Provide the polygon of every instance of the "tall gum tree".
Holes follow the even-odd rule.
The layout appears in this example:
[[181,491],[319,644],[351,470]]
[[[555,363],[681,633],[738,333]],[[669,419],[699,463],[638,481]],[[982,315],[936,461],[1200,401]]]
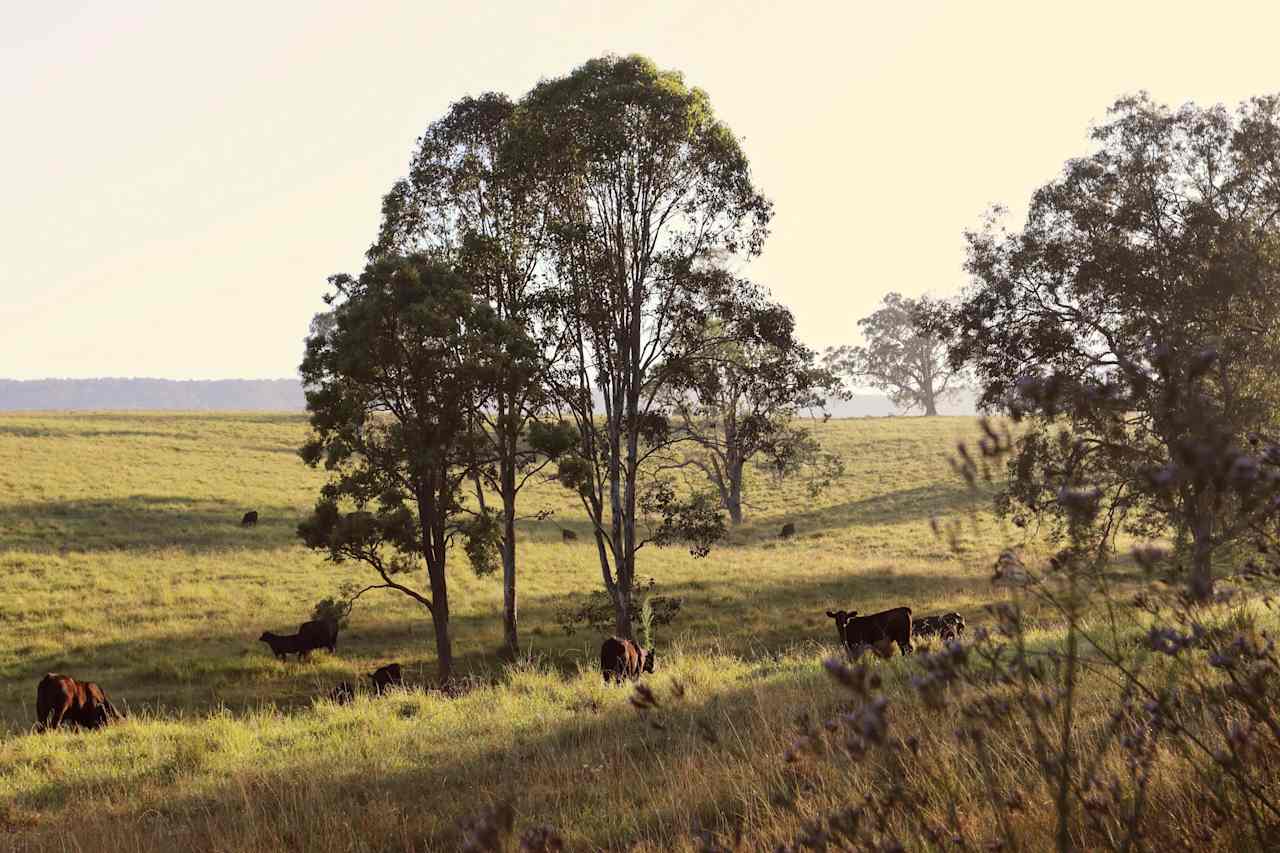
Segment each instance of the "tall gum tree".
[[[731,131],[715,117],[707,93],[688,86],[678,72],[661,70],[641,56],[593,59],[564,77],[542,82],[519,104],[523,146],[536,157],[555,215],[551,244],[562,310],[573,349],[557,378],[558,395],[579,434],[577,453],[559,465],[560,481],[578,493],[593,524],[603,583],[614,605],[618,634],[632,636],[636,555],[649,542],[691,541],[701,553],[719,533],[704,496],[682,497],[652,473],[651,461],[685,438],[671,428],[663,400],[685,375],[680,365],[720,343],[719,336],[690,334],[688,328],[703,323],[709,302],[733,297],[719,290],[723,281],[699,274],[717,258],[757,255],[766,236],[772,207],[753,185],[747,158]],[[656,523],[649,533],[637,523],[651,514]]]
[[1254,534],[1250,506],[1264,481],[1277,477],[1276,459],[1259,466],[1246,449],[1278,426],[1280,340],[1280,96],[1255,98],[1231,113],[1222,106],[1169,109],[1139,94],[1116,102],[1106,122],[1092,131],[1096,152],[1067,162],[1060,177],[1034,193],[1024,228],[1009,232],[994,218],[969,237],[968,269],[974,281],[954,317],[953,363],[970,363],[984,386],[981,405],[1037,415],[1011,465],[1005,508],[1017,515],[1067,516],[1067,504],[1081,488],[1099,489],[1104,537],[1126,522],[1132,531],[1159,537],[1173,531],[1190,536],[1190,592],[1203,601],[1213,592],[1215,554]]
[[505,653],[513,658],[519,650],[516,533],[519,495],[524,485],[548,464],[550,456],[530,442],[530,426],[550,408],[546,372],[560,358],[565,342],[540,273],[547,240],[547,203],[531,167],[521,160],[521,149],[509,143],[515,105],[503,94],[488,93],[456,101],[442,118],[431,124],[420,138],[406,177],[397,182],[383,200],[382,226],[369,257],[425,252],[457,270],[502,321],[511,323],[540,345],[526,358],[502,361],[491,399],[476,410],[482,459],[473,471],[481,513],[491,512],[484,493],[496,494],[503,582]]

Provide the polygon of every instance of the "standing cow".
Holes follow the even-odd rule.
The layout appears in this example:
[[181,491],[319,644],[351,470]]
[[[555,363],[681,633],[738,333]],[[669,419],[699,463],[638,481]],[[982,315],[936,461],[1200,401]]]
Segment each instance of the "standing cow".
[[899,646],[902,654],[910,654],[912,650],[910,641],[912,633],[911,608],[899,607],[860,617],[856,611],[826,611],[826,615],[835,620],[838,633],[842,642],[848,649],[853,650],[862,645],[870,645],[886,640],[891,640]]
[[72,723],[88,729],[95,729],[123,716],[113,706],[98,684],[91,682],[79,682],[68,676],[48,672],[39,683],[37,689],[37,722],[42,729],[55,729],[64,723]]
[[625,679],[637,679],[645,672],[654,673],[655,661],[655,650],[645,650],[633,641],[613,636],[603,642],[600,654],[602,675],[606,684],[611,682],[620,683]]

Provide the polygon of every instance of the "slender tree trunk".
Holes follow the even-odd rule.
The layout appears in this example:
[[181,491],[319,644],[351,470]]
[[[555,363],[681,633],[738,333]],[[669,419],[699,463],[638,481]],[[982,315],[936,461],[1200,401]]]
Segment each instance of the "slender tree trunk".
[[1190,526],[1193,543],[1192,566],[1190,581],[1190,592],[1193,600],[1204,602],[1208,600],[1213,594],[1212,544],[1214,514],[1206,489],[1204,493],[1197,495],[1195,503],[1196,518]]
[[741,524],[743,519],[742,506],[742,494],[744,463],[740,460],[732,460],[728,472],[729,477],[728,494],[725,502],[732,524],[736,526]]
[[504,500],[504,529],[502,545],[504,612],[504,652],[513,661],[519,656],[518,621],[515,534],[515,502],[513,494],[510,500]]
[[452,653],[449,629],[449,609],[446,567],[447,552],[444,533],[444,523],[426,510],[427,504],[419,497],[419,521],[424,544],[424,556],[427,566],[428,580],[431,592],[431,614],[436,643],[440,687],[448,685],[452,675]]

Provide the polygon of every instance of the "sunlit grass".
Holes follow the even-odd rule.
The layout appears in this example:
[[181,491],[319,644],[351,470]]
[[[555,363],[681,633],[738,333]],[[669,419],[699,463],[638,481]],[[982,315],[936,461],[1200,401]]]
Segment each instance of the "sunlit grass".
[[[955,442],[977,432],[973,419],[868,419],[815,425],[825,443],[846,458],[847,475],[814,500],[800,484],[753,480],[746,523],[705,560],[675,549],[644,549],[639,570],[685,601],[678,620],[658,637],[660,671],[649,680],[664,704],[645,718],[629,705],[627,689],[604,687],[595,668],[600,636],[564,633],[554,620],[557,607],[601,584],[592,545],[561,542],[559,527],[586,532],[584,516],[555,484],[539,484],[528,494],[527,510],[552,509],[555,517],[520,530],[521,632],[528,659],[512,669],[499,665],[501,591],[497,577],[476,578],[457,551],[450,577],[455,645],[467,692],[456,698],[419,690],[337,707],[323,698],[333,686],[392,660],[402,662],[411,688],[429,684],[436,668],[430,626],[420,607],[389,593],[362,598],[335,655],[317,652],[309,663],[278,663],[256,638],[263,629],[290,630],[358,567],[330,565],[298,544],[293,528],[313,503],[322,475],[304,467],[293,452],[307,433],[303,417],[251,415],[0,415],[0,827],[32,846],[60,846],[72,824],[99,849],[451,850],[458,818],[492,802],[513,801],[522,825],[546,821],[562,828],[573,848],[690,848],[697,824],[724,830],[741,819],[762,845],[784,839],[804,816],[863,790],[875,776],[844,775],[808,785],[798,813],[773,801],[796,782],[782,761],[797,714],[826,715],[845,701],[820,665],[837,648],[827,608],[909,605],[918,613],[959,609],[975,627],[985,622],[983,606],[1011,594],[988,583],[994,557],[1012,534],[987,516],[988,494],[969,494],[945,461]],[[36,682],[46,670],[96,680],[134,717],[102,732],[30,735]],[[952,710],[938,719],[904,698],[899,719],[941,738],[958,723]],[[932,532],[934,518],[963,520],[960,554]],[[1034,642],[1055,643],[1061,629],[1048,613],[1032,612]],[[891,691],[903,681],[908,663],[895,658],[881,666]],[[243,530],[237,522],[248,508],[261,512],[259,527]],[[776,534],[786,520],[797,523],[798,537],[783,542]],[[956,798],[977,801],[958,779]]]

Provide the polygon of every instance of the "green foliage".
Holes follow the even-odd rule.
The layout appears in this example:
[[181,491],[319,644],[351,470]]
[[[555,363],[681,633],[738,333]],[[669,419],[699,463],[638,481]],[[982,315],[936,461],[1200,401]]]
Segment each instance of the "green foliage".
[[[615,625],[615,613],[612,600],[606,590],[594,590],[578,600],[576,604],[568,603],[559,606],[556,611],[556,621],[567,636],[573,636],[580,628],[587,628],[594,634],[611,634]],[[684,602],[683,597],[658,594],[656,581],[650,577],[646,585],[638,587],[636,594],[640,602],[639,609],[631,608],[629,612],[633,614],[633,625],[638,628],[637,635],[645,648],[654,648],[655,627],[672,625],[679,614]]]
[[351,599],[330,596],[320,600],[312,610],[311,619],[330,622],[342,629],[348,628],[349,619],[354,603]]
[[478,512],[470,519],[459,524],[459,531],[463,538],[464,550],[475,573],[479,576],[495,574],[501,566],[501,554],[502,530],[500,518],[496,512],[486,509]]

